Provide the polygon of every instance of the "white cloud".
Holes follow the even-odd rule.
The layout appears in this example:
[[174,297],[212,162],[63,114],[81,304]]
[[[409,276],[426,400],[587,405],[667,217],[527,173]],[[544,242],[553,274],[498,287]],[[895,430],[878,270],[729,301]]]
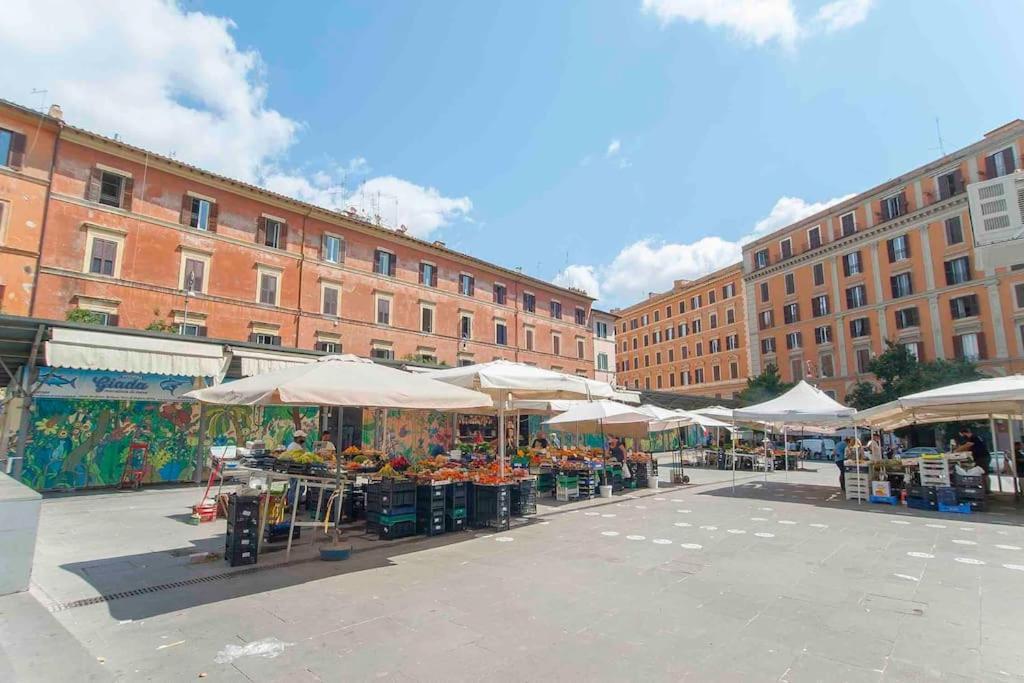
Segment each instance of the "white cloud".
[[555,277],[555,283],[580,287],[599,299],[604,307],[623,306],[638,302],[650,293],[669,290],[676,279],[695,279],[741,260],[743,245],[773,231],[791,224],[848,198],[847,196],[821,202],[809,202],[793,197],[781,197],[766,217],[756,222],[751,232],[735,241],[726,240],[716,236],[702,238],[692,243],[657,242],[651,239],[642,239],[623,248],[610,263],[598,266],[577,264],[570,265]]
[[835,0],[819,8],[815,19],[826,33],[830,33],[847,29],[865,21],[874,4],[874,0]]
[[[231,33],[235,26],[232,20],[182,8],[175,1],[135,0],[128,11],[120,0],[98,0],[86,3],[69,0],[12,0],[4,4],[4,19],[0,24],[0,44],[4,44],[4,63],[11,68],[0,69],[0,90],[7,98],[37,107],[41,100],[31,91],[45,88],[45,101],[60,103],[68,121],[210,170],[328,206],[337,206],[338,168],[305,172],[285,171],[287,155],[304,125],[269,106],[263,64],[258,51],[240,48]],[[373,180],[409,199],[409,228],[426,233],[469,210],[467,198],[448,199],[435,190],[387,176]]]
[[703,23],[712,28],[725,28],[741,40],[760,46],[774,42],[786,48],[792,48],[800,38],[819,32],[830,33],[850,28],[864,21],[873,5],[875,0],[834,0],[820,7],[810,22],[803,22],[797,13],[792,0],[643,0],[642,9],[657,16],[664,25],[679,20],[691,23]]
[[606,151],[605,156],[610,157],[616,155],[620,151],[621,147],[621,141],[618,139],[612,139],[608,145]]

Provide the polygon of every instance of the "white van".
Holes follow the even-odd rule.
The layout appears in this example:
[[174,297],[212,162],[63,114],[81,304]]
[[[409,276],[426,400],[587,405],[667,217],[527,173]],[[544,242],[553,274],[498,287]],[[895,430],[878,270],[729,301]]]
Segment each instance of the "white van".
[[805,450],[809,453],[809,457],[815,459],[832,459],[836,444],[836,440],[831,438],[805,438],[799,441],[801,451]]

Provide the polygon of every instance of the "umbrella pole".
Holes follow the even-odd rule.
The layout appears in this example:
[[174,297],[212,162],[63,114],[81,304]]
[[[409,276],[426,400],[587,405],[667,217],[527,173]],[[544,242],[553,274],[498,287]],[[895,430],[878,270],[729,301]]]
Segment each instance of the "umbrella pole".
[[499,460],[500,458],[499,471],[500,477],[503,479],[505,475],[505,463],[506,443],[504,419],[505,401],[507,392],[501,391],[499,395],[498,419],[499,423]]
[[[989,417],[989,424],[993,445],[992,451],[998,450],[997,437],[994,415],[990,414]],[[998,491],[1002,494],[1002,474],[998,470],[996,473]]]
[[611,485],[608,469],[608,459],[607,454],[608,450],[607,445],[607,439],[605,434],[603,418],[599,422],[601,431],[602,441],[603,474],[606,486]]
[[1015,447],[1016,439],[1015,441],[1014,419],[1012,415],[1008,415],[1008,432],[1010,443],[1010,451],[1009,462],[1011,467],[1011,471],[1013,476],[1014,492],[1015,497],[1019,497],[1020,491],[1017,467]]
[[736,435],[735,420],[732,425],[732,474],[732,486],[733,492],[735,492],[736,472]]
[[[339,529],[341,518],[341,514],[343,498],[343,488],[341,482],[341,452],[335,451],[335,457],[336,465],[335,478],[336,494],[337,498],[334,514],[335,520],[333,533],[336,544],[340,541]],[[316,518],[319,519],[319,511]]]
[[789,482],[788,481],[788,434],[787,427],[785,424],[783,427],[784,449],[784,463],[785,481]]

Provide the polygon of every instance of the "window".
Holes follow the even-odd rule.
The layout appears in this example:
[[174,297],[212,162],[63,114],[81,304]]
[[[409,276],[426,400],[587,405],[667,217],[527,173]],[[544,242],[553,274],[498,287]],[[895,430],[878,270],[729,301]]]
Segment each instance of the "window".
[[779,242],[780,255],[780,259],[783,260],[790,258],[793,254],[792,249],[792,244],[791,239],[787,238]]
[[597,369],[600,371],[608,371],[609,367],[608,359],[608,355],[605,353],[599,353],[597,357]]
[[906,342],[901,344],[915,360],[919,362],[923,361],[923,344],[920,342]]
[[710,290],[707,294],[707,299],[709,304],[713,304],[716,303],[716,298],[717,294],[715,290]]
[[534,330],[531,328],[525,328],[525,344],[526,350],[530,351],[534,351]]
[[803,361],[799,358],[795,358],[791,360],[791,365],[792,381],[796,382],[803,378],[804,372]]
[[919,313],[916,307],[900,309],[895,312],[895,321],[897,329],[905,329],[919,326]]
[[971,277],[969,257],[965,256],[947,261],[944,264],[946,283],[948,285],[955,285],[964,283],[970,281]]
[[716,329],[718,326],[718,320],[717,313],[713,313],[709,315],[709,325],[710,329]]
[[889,262],[892,263],[910,259],[910,249],[908,236],[904,234],[893,238],[887,241],[887,247]]
[[672,326],[665,328],[664,333],[664,338],[667,342],[675,338],[675,330]]
[[500,321],[495,323],[495,344],[504,346],[508,344],[507,335],[507,327],[505,323]]
[[695,318],[691,324],[692,334],[699,334],[702,330],[702,322],[700,318]]
[[656,329],[653,333],[653,343],[656,344],[660,343],[662,340],[661,335],[661,331]]
[[755,269],[759,269],[767,267],[770,263],[768,249],[763,249],[758,251],[754,255],[754,263]]
[[869,348],[862,347],[855,350],[857,372],[860,374],[867,374],[870,370],[871,356]]
[[773,310],[769,310],[760,311],[759,318],[759,329],[762,330],[768,329],[772,327],[774,323],[774,317]]
[[645,314],[641,316],[640,323],[641,326],[647,326],[649,323],[649,314]]
[[507,289],[505,285],[497,283],[493,284],[493,300],[495,304],[501,305],[505,305],[507,300]]
[[726,311],[726,324],[735,324],[735,310],[731,308]]
[[950,305],[951,315],[953,319],[961,319],[980,315],[980,310],[977,295],[971,295],[957,297],[950,300]]
[[687,359],[689,356],[688,350],[688,346],[683,344],[680,348],[680,358],[683,359]]
[[824,326],[815,327],[815,340],[817,345],[829,344],[833,342],[832,328],[829,324]]
[[583,339],[577,339],[577,359],[585,359],[585,343]]
[[769,298],[769,287],[767,282],[760,283],[760,298],[761,302],[768,302]]
[[643,335],[643,346],[645,347],[649,346],[650,340],[650,338],[648,334],[644,334],[646,335]]
[[850,236],[856,232],[856,221],[854,212],[851,212],[844,214],[840,217],[841,229],[841,233],[843,237]]
[[374,272],[378,274],[394,277],[396,272],[396,263],[397,259],[393,253],[380,249],[375,250],[374,267]]
[[739,338],[738,334],[734,334],[726,336],[726,350],[735,350],[739,348]]
[[847,277],[863,273],[863,267],[861,253],[858,251],[848,253],[843,256],[843,265],[844,275]]
[[730,363],[730,379],[738,379],[738,364],[734,361]]
[[599,338],[604,339],[608,338],[608,326],[606,322],[596,321],[595,324],[595,335]]
[[890,277],[891,290],[893,298],[899,298],[913,294],[913,289],[911,273],[907,272]]
[[680,384],[683,386],[688,386],[691,382],[691,373],[688,369],[680,372]]
[[549,305],[550,316],[555,319],[561,319],[562,315],[562,307],[560,302],[552,300]]
[[668,362],[670,363],[674,362],[674,349],[672,348],[668,348],[667,353]]
[[829,378],[834,376],[834,366],[832,354],[821,354],[819,357],[819,375],[824,378]]
[[555,334],[552,337],[552,353],[555,355],[560,355],[561,349],[560,345],[561,339],[559,335]]
[[686,312],[685,301],[681,299],[678,303],[678,313],[682,314]]
[[722,287],[722,298],[727,299],[731,298],[735,296],[735,283],[728,283]]
[[660,352],[656,352],[655,357],[655,364],[659,366],[662,362],[662,357]]
[[721,340],[717,338],[709,340],[709,353],[713,354],[721,352]]
[[[535,313],[536,303],[535,295],[528,293],[524,292],[522,297],[523,301],[523,309],[528,312]],[[637,321],[633,320],[633,329],[636,329],[635,322]]]
[[955,170],[941,175],[936,178],[938,189],[938,198],[940,202],[964,191],[964,186],[962,174],[959,168]]
[[870,320],[865,317],[850,320],[849,324],[850,334],[851,338],[856,338],[868,336],[870,335]]
[[820,295],[812,298],[812,315],[815,317],[820,317],[830,314],[829,299],[828,295]]
[[802,333],[798,331],[799,332],[791,332],[786,335],[786,346],[788,350],[794,350],[802,348]]
[[475,290],[475,278],[471,275],[463,273],[459,277],[459,293],[468,297],[473,297]]
[[694,377],[694,382],[699,384],[704,382],[704,368],[698,368],[693,371]]
[[701,342],[697,342],[695,348],[695,353],[696,357],[701,357],[703,354],[703,343]]
[[265,246],[277,249],[282,249],[286,248],[286,229],[285,224],[281,221],[276,219],[265,217],[260,217],[260,225],[257,232],[257,242]]
[[118,245],[115,241],[97,237],[92,240],[92,247],[90,261],[89,272],[102,275],[114,276]]
[[1017,308],[1024,308],[1024,283],[1019,283],[1014,285],[1015,300]]
[[344,258],[343,240],[340,236],[329,234],[323,234],[322,241],[321,257],[323,261],[337,264],[342,262]]
[[378,296],[376,300],[376,323],[382,325],[391,325],[391,298],[384,296]]
[[23,164],[26,146],[26,136],[6,129],[0,129],[0,165],[7,166],[13,168],[20,169]]
[[204,231],[213,231],[216,220],[216,205],[208,199],[186,194],[183,199],[183,218],[182,223],[196,229]]
[[675,387],[676,383],[675,378],[675,374],[670,372],[668,375],[669,383],[669,387]]
[[254,333],[250,335],[250,341],[257,344],[278,346],[281,344],[281,340],[280,336],[262,332],[260,333]]
[[1005,149],[986,157],[986,178],[990,179],[1010,174],[1016,169],[1013,151],[1012,147]]
[[677,328],[677,332],[679,337],[683,337],[689,333],[689,327],[687,322],[680,322]]
[[656,309],[653,314],[654,318],[654,322],[656,323],[660,321],[660,312]]
[[799,303],[790,303],[783,306],[784,316],[784,324],[792,324],[800,321],[799,312]]
[[906,201],[904,193],[901,193],[885,198],[881,201],[881,221],[887,221],[892,220],[906,213]]
[[632,348],[633,350],[637,350],[638,346],[638,337],[633,337],[632,342]]
[[825,280],[824,277],[824,273],[823,264],[819,263],[813,265],[812,269],[813,279],[813,285],[818,286],[824,285]]
[[795,293],[795,277],[793,273],[788,273],[784,275],[785,288],[785,292],[787,295],[791,295]]
[[762,354],[772,354],[776,352],[776,343],[774,337],[768,337],[761,339],[761,350]]
[[984,341],[982,333],[966,333],[968,334],[957,335],[953,337],[954,356],[958,359],[962,360],[973,361],[981,360],[986,357]]
[[945,220],[945,227],[946,239],[948,245],[961,244],[964,240],[961,220],[960,216],[955,216]]
[[419,267],[419,281],[422,285],[433,288],[437,286],[437,267],[435,264],[427,262],[420,262]]
[[645,368],[650,366],[650,356],[646,354],[644,356],[644,366]]
[[847,309],[853,309],[867,305],[866,287],[863,285],[858,285],[846,289],[846,305]]
[[109,171],[99,170],[99,189],[97,201],[102,204],[114,207],[122,208],[122,200],[126,184],[126,177]]
[[820,226],[816,226],[808,230],[808,245],[809,249],[815,249],[821,247],[821,235]]
[[395,357],[393,348],[382,345],[374,345],[371,349],[371,358],[385,360],[394,360]]
[[721,373],[720,366],[716,365],[712,367],[712,375],[713,381],[721,381]]
[[195,323],[189,323],[183,322],[178,325],[178,334],[185,336],[201,337],[205,335],[205,328]]
[[434,318],[435,312],[434,307],[431,306],[421,305],[421,332],[430,334],[434,332]]
[[279,273],[273,272],[263,269],[258,269],[258,299],[259,303],[275,306],[279,304],[279,281],[280,277]]
[[330,316],[337,316],[339,311],[339,290],[337,287],[324,285],[322,288],[322,314]]
[[691,310],[699,308],[702,305],[701,300],[701,295],[691,296],[690,304]]
[[672,309],[671,305],[667,305],[665,308],[665,315],[666,319],[672,317]]
[[650,390],[650,377],[645,377],[644,380],[645,390]]
[[465,314],[460,315],[459,330],[459,335],[461,339],[468,340],[472,338],[472,316]]
[[575,310],[575,323],[581,326],[586,325],[586,312],[584,308],[577,307]]

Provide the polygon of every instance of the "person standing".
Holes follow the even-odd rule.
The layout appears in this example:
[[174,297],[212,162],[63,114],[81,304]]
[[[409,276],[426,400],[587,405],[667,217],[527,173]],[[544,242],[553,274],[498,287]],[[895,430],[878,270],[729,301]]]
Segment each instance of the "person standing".
[[845,464],[846,452],[849,440],[848,438],[846,439],[842,439],[836,446],[834,450],[835,456],[835,461],[839,470],[839,479],[841,490],[845,491]]
[[958,452],[970,452],[975,464],[983,469],[986,474],[990,474],[991,459],[991,455],[983,439],[978,435],[973,433],[972,427],[966,426],[960,429],[959,433],[961,440],[961,445],[955,450]]

